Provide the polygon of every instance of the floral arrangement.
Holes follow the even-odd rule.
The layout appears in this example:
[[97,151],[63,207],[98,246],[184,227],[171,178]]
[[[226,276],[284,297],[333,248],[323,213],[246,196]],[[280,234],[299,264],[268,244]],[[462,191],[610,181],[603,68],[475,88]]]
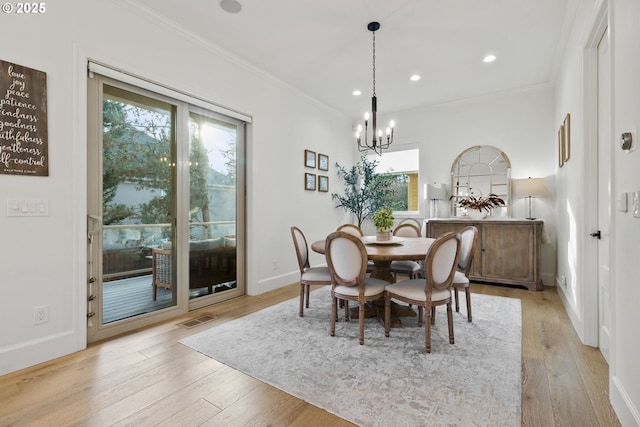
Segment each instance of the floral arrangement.
[[473,195],[461,196],[451,196],[451,199],[456,198],[458,206],[463,207],[461,208],[471,209],[479,211],[485,210],[489,213],[493,208],[505,206],[504,200],[500,198],[495,194],[490,194],[487,196],[477,196]]

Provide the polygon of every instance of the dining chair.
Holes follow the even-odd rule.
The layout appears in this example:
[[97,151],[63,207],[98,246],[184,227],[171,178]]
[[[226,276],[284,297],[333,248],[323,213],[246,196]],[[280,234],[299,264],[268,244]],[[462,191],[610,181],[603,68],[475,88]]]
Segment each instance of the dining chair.
[[349,321],[349,301],[357,301],[359,305],[359,344],[364,345],[364,332],[365,302],[383,298],[385,287],[390,282],[366,276],[367,260],[366,249],[361,239],[346,232],[337,231],[330,234],[326,240],[326,256],[332,280],[331,296],[332,304],[330,336],[335,336],[335,326],[338,310],[337,299],[344,300],[344,311],[345,321]]
[[460,254],[458,259],[457,270],[455,273],[453,281],[453,288],[455,300],[455,310],[459,313],[459,298],[458,289],[464,289],[467,309],[467,318],[468,322],[472,322],[469,273],[475,250],[478,238],[478,229],[474,226],[467,226],[459,231],[461,243],[460,246]]
[[[458,263],[454,277],[452,287],[454,293],[455,307],[456,312],[459,312],[459,289],[464,289],[467,308],[467,318],[468,322],[472,322],[471,305],[469,272],[473,258],[478,237],[478,229],[474,226],[468,226],[463,228],[459,231],[461,243],[460,252]],[[431,316],[432,324],[435,324],[436,315],[435,308],[433,306]],[[419,274],[424,278],[424,268]]]
[[306,299],[306,308],[309,308],[309,301],[310,287],[313,285],[331,285],[331,275],[328,267],[310,267],[308,246],[306,238],[303,233],[298,227],[292,226],[290,230],[292,236],[300,270],[300,305],[299,314],[302,318]]
[[362,229],[358,226],[354,224],[347,223],[339,226],[336,231],[341,231],[349,233],[359,237],[363,237],[364,235]]
[[[353,235],[357,237],[363,237],[364,233],[360,227],[354,224],[347,223],[340,226],[335,231],[341,231],[346,232]],[[367,273],[371,273],[375,266],[373,261],[368,261],[367,266]]]
[[390,336],[391,298],[418,306],[418,326],[422,326],[424,316],[425,331],[425,349],[427,353],[431,353],[431,316],[433,306],[447,305],[449,340],[450,344],[454,344],[454,336],[452,306],[452,284],[457,265],[460,247],[460,239],[457,233],[449,232],[438,237],[430,247],[425,258],[425,266],[426,278],[407,280],[388,285],[385,289],[385,336]]
[[414,218],[405,218],[399,222],[398,225],[409,224],[414,225],[419,229],[421,228],[421,224],[420,221]]
[[[409,276],[410,279],[414,279],[418,278],[421,271],[422,271],[422,267],[418,262],[410,260],[396,260],[391,262],[390,268],[392,273]],[[411,237],[409,238],[421,237],[420,229],[416,225],[409,223],[404,223],[397,226],[393,231],[393,235],[399,237]]]

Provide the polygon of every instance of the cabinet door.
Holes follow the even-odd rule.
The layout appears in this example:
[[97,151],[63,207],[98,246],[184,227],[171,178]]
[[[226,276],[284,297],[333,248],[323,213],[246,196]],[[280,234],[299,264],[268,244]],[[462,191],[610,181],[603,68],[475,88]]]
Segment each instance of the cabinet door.
[[532,226],[527,224],[515,224],[507,226],[499,224],[484,223],[481,230],[482,238],[482,276],[488,280],[492,278],[528,282],[534,281],[534,248],[535,240]]

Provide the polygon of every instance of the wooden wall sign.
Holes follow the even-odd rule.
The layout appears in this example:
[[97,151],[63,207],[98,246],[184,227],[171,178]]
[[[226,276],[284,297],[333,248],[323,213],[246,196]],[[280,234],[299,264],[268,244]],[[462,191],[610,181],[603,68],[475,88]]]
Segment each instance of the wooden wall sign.
[[0,60],[0,174],[8,174],[42,176],[48,176],[47,100],[46,81],[46,73],[41,71]]

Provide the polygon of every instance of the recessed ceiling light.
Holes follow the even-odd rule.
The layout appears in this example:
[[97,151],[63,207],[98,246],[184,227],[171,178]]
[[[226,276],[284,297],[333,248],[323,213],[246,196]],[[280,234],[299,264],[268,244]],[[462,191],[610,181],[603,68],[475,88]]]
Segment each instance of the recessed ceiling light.
[[240,12],[242,7],[240,3],[238,1],[234,0],[221,0],[220,3],[220,7],[225,11],[229,13],[238,13]]
[[489,54],[483,58],[483,62],[488,63],[495,61],[496,57],[495,55]]
[[359,96],[363,93],[361,91],[356,89],[357,90],[355,90],[351,93],[355,96]]
[[417,74],[415,74],[410,77],[410,80],[416,82],[414,81],[419,81],[421,78],[421,76]]

